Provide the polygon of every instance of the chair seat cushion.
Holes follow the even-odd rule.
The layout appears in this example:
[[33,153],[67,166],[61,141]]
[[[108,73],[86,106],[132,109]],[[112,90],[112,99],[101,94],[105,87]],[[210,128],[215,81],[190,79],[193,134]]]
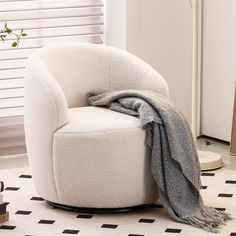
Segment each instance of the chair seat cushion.
[[66,205],[81,207],[104,208],[112,208],[127,207],[152,203],[157,197],[157,190],[156,185],[152,177],[150,164],[151,160],[150,150],[146,143],[146,131],[142,128],[138,118],[127,115],[104,108],[92,107],[81,107],[68,110],[69,122],[54,134],[53,143],[53,159],[55,184],[57,188],[59,203]]
[[72,133],[93,132],[99,132],[115,130],[131,128],[140,128],[141,124],[139,119],[135,117],[121,113],[110,110],[106,108],[87,106],[89,107],[81,107],[68,109],[68,120],[69,120],[68,124],[63,127],[56,132],[61,133]]

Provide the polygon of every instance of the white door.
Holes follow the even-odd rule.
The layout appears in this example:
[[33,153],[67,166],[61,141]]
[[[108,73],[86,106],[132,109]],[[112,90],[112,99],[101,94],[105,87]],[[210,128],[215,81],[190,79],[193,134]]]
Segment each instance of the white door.
[[202,102],[201,133],[208,136],[227,141],[230,141],[233,109],[234,92],[236,75],[236,0],[203,0],[203,43],[202,54],[203,58],[202,65]]

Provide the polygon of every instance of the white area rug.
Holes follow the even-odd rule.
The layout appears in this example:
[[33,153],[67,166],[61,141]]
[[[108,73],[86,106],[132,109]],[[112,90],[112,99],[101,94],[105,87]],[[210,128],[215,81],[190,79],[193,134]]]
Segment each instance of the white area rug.
[[[164,236],[174,235],[185,236],[195,236],[215,235],[193,227],[175,222],[168,216],[165,210],[158,205],[135,212],[118,214],[97,214],[89,215],[55,209],[48,205],[44,200],[39,197],[34,188],[28,167],[13,169],[0,170],[0,179],[4,181],[6,189],[4,193],[4,201],[9,202],[8,209],[10,213],[10,220],[0,226],[0,236],[13,236],[17,235],[24,236],[42,236],[65,235],[98,236]],[[202,181],[205,188],[202,193],[205,203],[212,206],[231,213],[232,217],[236,218],[236,172],[223,168],[223,169],[211,172],[206,172],[202,174]],[[228,222],[226,226],[222,227],[218,235],[223,236],[236,236],[236,219]]]

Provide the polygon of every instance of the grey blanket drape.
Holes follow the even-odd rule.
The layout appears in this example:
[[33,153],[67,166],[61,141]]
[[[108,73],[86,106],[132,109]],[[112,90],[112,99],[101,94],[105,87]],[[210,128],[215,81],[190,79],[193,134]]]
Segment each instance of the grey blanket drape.
[[94,106],[105,106],[110,109],[141,118],[141,126],[147,130],[147,142],[152,150],[152,173],[158,187],[162,204],[167,210],[170,216],[177,221],[193,225],[193,226],[202,228],[207,231],[216,232],[218,226],[230,218],[229,214],[218,211],[211,207],[204,206],[199,190],[201,185],[200,180],[200,167],[198,157],[190,128],[183,114],[177,110],[173,103],[167,98],[156,93],[148,91],[132,90],[124,90],[120,91],[114,91],[101,94],[97,94],[93,92],[89,93],[88,98],[90,104]]

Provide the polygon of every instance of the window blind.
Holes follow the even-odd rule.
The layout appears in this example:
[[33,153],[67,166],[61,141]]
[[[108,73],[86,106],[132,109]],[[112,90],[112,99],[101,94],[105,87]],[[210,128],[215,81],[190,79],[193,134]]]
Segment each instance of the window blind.
[[28,35],[21,40],[19,47],[13,49],[11,46],[12,41],[8,39],[3,43],[0,42],[0,155],[20,153],[24,152],[25,148],[23,126],[24,104],[24,85],[25,67],[28,56],[36,49],[55,42],[86,42],[99,44],[103,44],[103,0],[0,0],[0,26],[7,22],[8,26],[14,30],[19,31],[23,28]]

